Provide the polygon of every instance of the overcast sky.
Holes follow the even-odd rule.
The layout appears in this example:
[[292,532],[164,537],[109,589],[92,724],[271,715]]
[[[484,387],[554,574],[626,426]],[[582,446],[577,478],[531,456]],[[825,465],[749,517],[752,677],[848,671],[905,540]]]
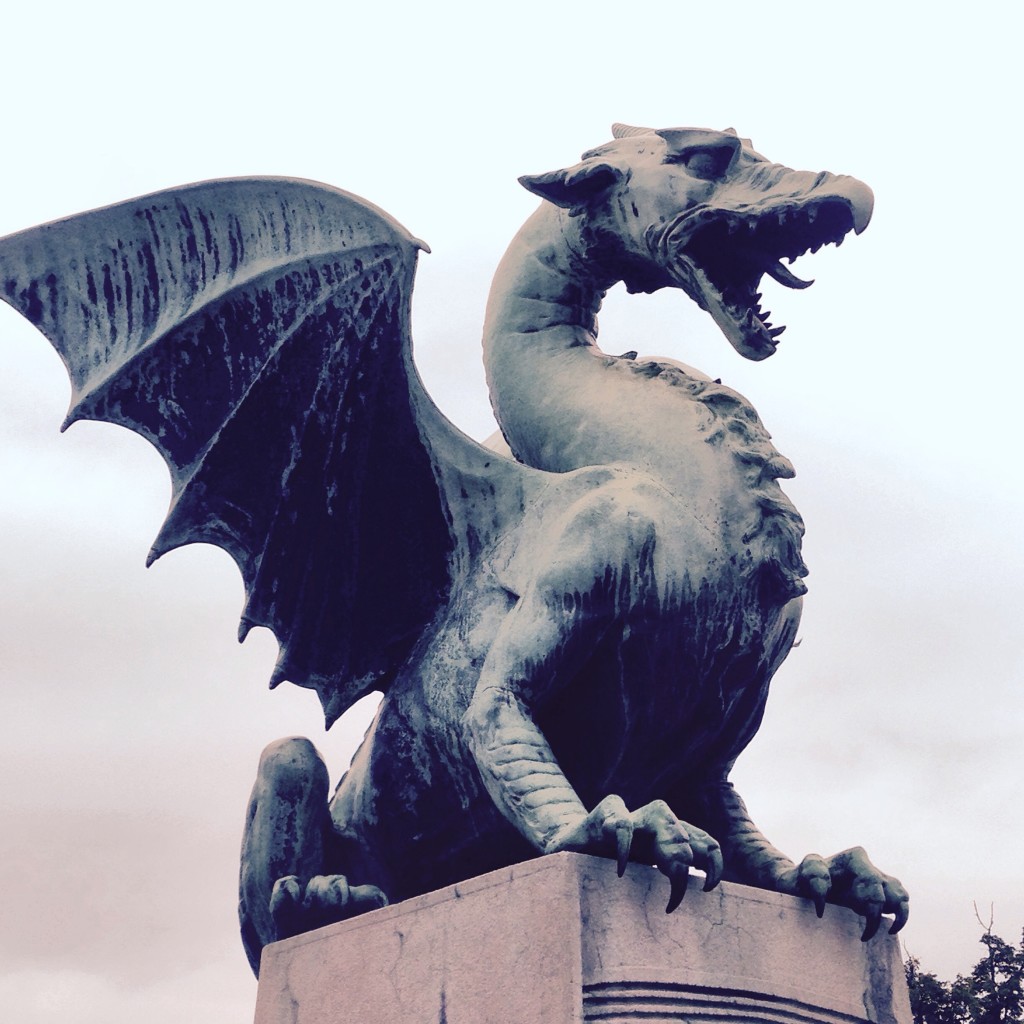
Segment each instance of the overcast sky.
[[[602,4],[386,4],[228,4],[185,1],[160,7],[62,1],[7,10],[0,48],[4,149],[0,233],[184,182],[223,176],[282,174],[322,180],[370,198],[434,248],[421,262],[414,312],[418,362],[441,409],[477,438],[491,432],[478,340],[489,276],[510,237],[536,204],[515,178],[556,168],[610,137],[610,123],[734,127],[773,161],[858,175],[876,190],[876,217],[865,235],[797,263],[814,288],[771,297],[787,336],[768,363],[746,364],[681,293],[609,297],[600,338],[606,349],[680,358],[746,393],[799,472],[786,488],[806,519],[810,577],[801,644],[777,675],[764,726],[733,776],[763,831],[795,857],[860,844],[913,893],[905,947],[943,978],[968,969],[982,952],[972,902],[1012,941],[1024,922],[1021,801],[1024,728],[1020,611],[1024,595],[1019,437],[1021,185],[1019,15],[1010,4]],[[60,362],[41,336],[9,309],[0,309],[0,860],[7,878],[0,920],[0,1006],[18,1024],[177,1024],[251,1021],[256,991],[237,937],[235,883],[242,817],[261,747],[282,734],[305,733],[321,746],[337,779],[369,717],[361,706],[325,736],[315,696],[290,686],[266,692],[276,644],[262,631],[235,645],[242,584],[227,554],[204,546],[174,553],[146,572],[142,562],[165,514],[170,486],[161,460],[141,438],[107,425],[81,424],[58,436],[70,390]]]

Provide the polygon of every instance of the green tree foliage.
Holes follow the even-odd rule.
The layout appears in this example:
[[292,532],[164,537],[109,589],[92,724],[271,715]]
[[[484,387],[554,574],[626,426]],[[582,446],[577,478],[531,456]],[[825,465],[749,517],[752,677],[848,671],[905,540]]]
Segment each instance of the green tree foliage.
[[915,1024],[1007,1024],[1024,1021],[1024,933],[1019,946],[1015,947],[993,933],[991,920],[980,939],[986,950],[969,975],[959,975],[952,983],[940,981],[934,974],[922,971],[917,958],[911,957],[906,961],[905,968]]

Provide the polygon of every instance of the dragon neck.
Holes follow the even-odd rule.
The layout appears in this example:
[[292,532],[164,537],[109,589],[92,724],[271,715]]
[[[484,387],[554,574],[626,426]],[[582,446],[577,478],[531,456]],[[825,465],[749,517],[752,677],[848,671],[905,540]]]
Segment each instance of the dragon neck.
[[559,442],[578,427],[579,410],[554,400],[569,381],[580,384],[580,373],[586,376],[595,346],[598,314],[606,289],[586,271],[575,250],[575,230],[567,238],[562,212],[546,202],[526,223],[512,241],[495,274],[487,306],[483,344],[488,383],[494,413],[508,442],[520,460],[544,469],[564,470],[565,453],[559,451]]
[[500,428],[517,459],[529,465],[558,473],[598,464],[633,463],[649,470],[672,490],[692,495],[702,489],[711,453],[698,437],[704,427],[705,411],[653,378],[668,364],[610,356],[597,347],[597,316],[605,294],[618,278],[598,268],[580,235],[580,220],[545,202],[514,238],[496,272],[489,299],[484,332],[484,356],[492,405]]
[[599,275],[584,255],[576,218],[545,202],[515,236],[497,270],[489,297],[484,332],[484,358],[493,409],[506,440],[521,462],[558,473],[598,462],[621,461],[621,453],[605,459],[609,451],[601,437],[611,425],[603,397],[618,384],[605,371],[608,357],[596,347],[597,316],[605,294],[616,279]]
[[751,404],[730,389],[664,361],[635,360],[607,355],[596,346],[597,315],[606,292],[616,280],[587,259],[576,218],[545,202],[514,238],[496,272],[488,303],[484,332],[484,357],[492,403],[499,426],[515,456],[529,466],[564,473],[587,466],[621,463],[636,465],[681,499],[696,517],[739,543],[763,550],[752,552],[754,564],[769,567],[785,600],[802,592],[805,569],[799,554],[802,523],[778,485],[778,478],[792,475],[791,465],[777,452]]

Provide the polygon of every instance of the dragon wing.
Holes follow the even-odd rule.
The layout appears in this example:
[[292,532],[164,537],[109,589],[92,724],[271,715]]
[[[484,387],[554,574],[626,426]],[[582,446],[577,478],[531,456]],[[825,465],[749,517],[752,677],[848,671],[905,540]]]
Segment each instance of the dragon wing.
[[[0,240],[0,296],[35,324],[57,348],[72,381],[72,403],[63,429],[78,419],[102,420],[128,427],[146,437],[166,459],[173,480],[170,510],[149,559],[190,542],[211,542],[229,551],[242,572],[246,594],[239,639],[255,624],[272,628],[281,648],[271,685],[287,680],[318,691],[329,725],[361,695],[386,687],[446,597],[474,538],[496,524],[495,491],[519,488],[524,469],[487,451],[449,425],[427,396],[411,361],[410,302],[418,248],[426,248],[386,214],[349,193],[301,180],[256,178],[207,182],[162,192],[28,230]],[[462,504],[446,500],[453,487]]]

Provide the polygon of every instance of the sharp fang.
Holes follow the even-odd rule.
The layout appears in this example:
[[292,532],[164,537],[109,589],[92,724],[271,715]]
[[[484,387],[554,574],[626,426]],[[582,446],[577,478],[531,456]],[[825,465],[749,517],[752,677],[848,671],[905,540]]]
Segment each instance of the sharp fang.
[[776,339],[786,330],[786,326],[784,325],[771,329],[768,332],[770,336],[774,339]]
[[798,277],[780,262],[776,261],[766,267],[766,273],[781,284],[792,289],[803,289],[808,287],[813,284],[813,280],[806,281]]

